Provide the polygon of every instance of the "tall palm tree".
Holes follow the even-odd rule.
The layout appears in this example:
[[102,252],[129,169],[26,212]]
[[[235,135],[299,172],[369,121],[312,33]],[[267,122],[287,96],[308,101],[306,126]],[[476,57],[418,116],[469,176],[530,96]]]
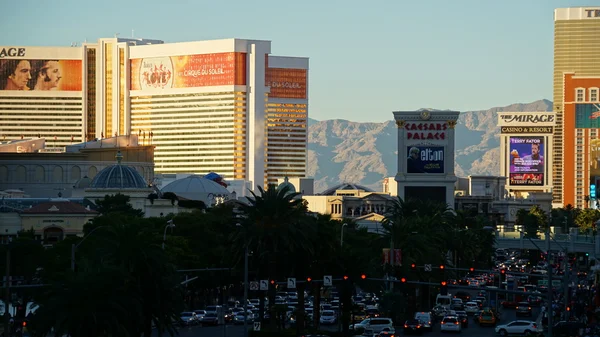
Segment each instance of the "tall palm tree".
[[[258,186],[259,194],[253,192],[248,204],[241,205],[241,214],[245,229],[242,233],[235,233],[236,241],[243,242],[243,246],[247,245],[256,254],[255,259],[267,266],[269,279],[275,280],[279,277],[278,261],[289,261],[289,257],[296,251],[304,251],[311,250],[308,246],[308,233],[305,219],[307,209],[298,193],[292,193],[287,185],[280,189],[274,185],[269,185],[266,190]],[[269,294],[270,315],[271,328],[276,328],[275,314],[273,310],[275,301],[275,288],[271,287]]]

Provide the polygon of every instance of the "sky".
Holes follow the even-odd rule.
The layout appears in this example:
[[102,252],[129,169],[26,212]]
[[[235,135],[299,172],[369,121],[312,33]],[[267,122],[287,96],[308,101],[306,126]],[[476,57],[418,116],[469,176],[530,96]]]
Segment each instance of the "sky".
[[116,36],[158,39],[168,42],[175,42],[230,38],[272,40],[272,55],[309,57],[309,116],[314,119],[343,119],[365,122],[379,122],[392,119],[392,111],[427,108],[469,111],[552,98],[553,34],[553,12],[554,8],[598,5],[597,0],[509,0],[495,1],[473,0],[382,0],[366,1],[314,0],[292,1],[270,0],[227,0],[223,1],[187,0],[64,0],[53,2],[34,0],[1,1],[0,46],[70,46],[72,42],[95,41],[99,38]]

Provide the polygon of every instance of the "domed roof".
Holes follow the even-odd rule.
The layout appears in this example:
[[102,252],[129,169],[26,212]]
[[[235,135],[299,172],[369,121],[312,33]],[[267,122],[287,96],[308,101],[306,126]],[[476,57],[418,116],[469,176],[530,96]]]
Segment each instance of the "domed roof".
[[89,187],[92,181],[92,179],[90,179],[87,175],[82,178],[76,181],[73,187],[73,188],[78,189],[84,189]]
[[322,195],[334,195],[337,190],[362,190],[366,192],[374,192],[373,190],[364,186],[351,183],[343,183],[329,188],[321,193],[319,194]]
[[176,180],[168,184],[161,189],[162,193],[171,192],[175,194],[179,197],[182,197],[189,200],[199,200],[204,202],[208,205],[210,205],[209,194],[213,197],[220,196],[229,196],[230,192],[221,185],[213,181],[198,175],[190,175],[188,177]]
[[286,194],[292,194],[296,193],[296,189],[294,185],[291,182],[290,184],[289,180],[287,176],[284,178],[284,182],[283,182],[277,186],[277,189],[278,191],[283,189],[283,188],[287,187],[288,189]]
[[98,173],[93,179],[88,188],[97,189],[144,189],[149,188],[145,180],[135,168],[127,166],[121,164],[122,155],[119,150],[116,156],[117,160],[117,164],[105,168]]

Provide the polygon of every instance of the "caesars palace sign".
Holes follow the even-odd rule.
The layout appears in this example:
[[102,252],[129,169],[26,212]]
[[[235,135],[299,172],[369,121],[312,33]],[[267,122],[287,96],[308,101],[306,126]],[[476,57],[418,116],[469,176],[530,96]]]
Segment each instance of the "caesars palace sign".
[[501,128],[501,133],[552,133],[555,122],[555,114],[550,112],[548,113],[521,113],[518,112],[514,113],[498,113],[498,124]]

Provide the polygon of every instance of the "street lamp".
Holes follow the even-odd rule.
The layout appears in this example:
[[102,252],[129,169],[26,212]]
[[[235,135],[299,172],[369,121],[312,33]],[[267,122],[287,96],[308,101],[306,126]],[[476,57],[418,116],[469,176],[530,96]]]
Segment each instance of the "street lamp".
[[163,251],[165,248],[166,237],[167,229],[170,228],[175,228],[175,223],[174,225],[173,220],[168,220],[166,225],[164,229],[163,238],[162,247]]
[[77,244],[72,244],[71,255],[71,269],[74,273],[75,269],[75,257],[76,249],[90,236],[97,230],[104,227],[105,226],[99,226],[95,228],[89,233]]
[[[244,247],[245,245],[244,257],[244,292],[243,296],[244,328],[244,336],[247,337],[248,335],[247,303],[248,297],[248,273],[249,275],[248,266],[248,245],[246,231],[244,228]],[[243,228],[243,227],[240,223],[236,223],[236,227]]]
[[341,229],[341,233],[340,246],[343,247],[344,230],[344,228],[348,225],[347,223],[343,223]]

